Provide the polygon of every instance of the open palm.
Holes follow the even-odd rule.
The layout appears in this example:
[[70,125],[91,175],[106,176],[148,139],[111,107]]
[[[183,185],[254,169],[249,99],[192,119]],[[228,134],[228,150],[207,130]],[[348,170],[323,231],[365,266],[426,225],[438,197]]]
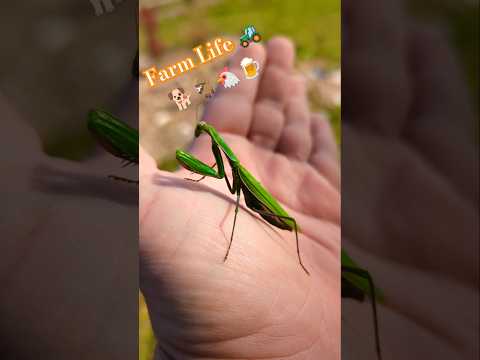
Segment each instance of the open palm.
[[[302,359],[317,354],[326,359],[337,359],[339,355],[340,333],[340,226],[339,169],[335,143],[328,123],[319,115],[309,113],[304,81],[293,73],[294,50],[289,40],[274,38],[265,46],[255,45],[239,50],[232,58],[230,70],[240,75],[239,62],[245,56],[252,57],[260,63],[262,73],[259,80],[243,80],[236,88],[219,90],[204,114],[204,120],[215,126],[243,164],[272,194],[297,221],[303,232],[298,235],[303,262],[312,275],[304,273],[297,260],[294,233],[275,228],[246,208],[242,199],[231,250],[227,261],[223,262],[232,228],[235,203],[223,180],[208,178],[199,183],[185,181],[184,177],[198,177],[185,170],[173,174],[159,171],[150,157],[141,151],[140,172],[140,226],[141,288],[144,293],[159,344],[157,354],[160,359],[169,355],[178,358],[275,358]],[[202,136],[195,142],[192,154],[209,165],[214,162],[208,136]]]

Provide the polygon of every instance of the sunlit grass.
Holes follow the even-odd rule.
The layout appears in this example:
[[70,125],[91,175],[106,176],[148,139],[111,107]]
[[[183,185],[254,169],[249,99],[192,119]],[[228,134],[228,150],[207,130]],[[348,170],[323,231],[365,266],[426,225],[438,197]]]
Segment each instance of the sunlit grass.
[[156,341],[153,334],[150,322],[147,308],[145,304],[143,296],[139,293],[139,359],[144,360],[153,360],[153,353],[155,346]]
[[245,26],[251,24],[255,26],[265,41],[275,35],[285,35],[291,38],[295,43],[299,60],[321,58],[334,65],[338,65],[340,61],[340,0],[312,1],[298,1],[276,0],[270,1],[244,0],[242,1],[221,1],[210,7],[200,7],[182,16],[166,19],[159,25],[157,34],[159,39],[168,47],[191,47],[199,45],[198,41],[206,40],[213,36],[228,35],[242,35]]

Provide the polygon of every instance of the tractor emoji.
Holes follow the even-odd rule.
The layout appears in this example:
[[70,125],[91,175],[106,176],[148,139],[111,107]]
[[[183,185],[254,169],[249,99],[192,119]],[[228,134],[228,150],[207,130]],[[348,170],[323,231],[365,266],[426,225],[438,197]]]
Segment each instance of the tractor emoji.
[[258,42],[261,40],[261,36],[252,25],[250,25],[246,27],[244,31],[244,35],[240,38],[240,42],[241,46],[245,48],[248,47],[251,41]]

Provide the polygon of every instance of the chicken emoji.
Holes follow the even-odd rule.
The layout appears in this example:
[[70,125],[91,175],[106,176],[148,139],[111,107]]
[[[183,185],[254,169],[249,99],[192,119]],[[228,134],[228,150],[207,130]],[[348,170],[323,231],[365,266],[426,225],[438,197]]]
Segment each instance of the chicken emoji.
[[228,71],[228,67],[224,67],[223,72],[220,73],[217,82],[221,84],[226,88],[230,88],[236,86],[240,81],[238,77],[233,73]]

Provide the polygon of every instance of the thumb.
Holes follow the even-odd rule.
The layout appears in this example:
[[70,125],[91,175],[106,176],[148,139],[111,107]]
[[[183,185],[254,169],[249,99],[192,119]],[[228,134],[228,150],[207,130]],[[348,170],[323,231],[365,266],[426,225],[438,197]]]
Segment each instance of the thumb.
[[143,174],[148,174],[156,171],[157,169],[156,161],[153,158],[148,152],[144,150],[142,146],[140,144],[139,149],[139,173],[140,177]]
[[145,151],[142,146],[139,146],[139,218],[140,224],[145,214],[147,206],[146,204],[150,203],[150,202],[154,195],[155,187],[152,182],[152,176],[157,172],[161,172],[157,168],[156,163],[152,156]]

